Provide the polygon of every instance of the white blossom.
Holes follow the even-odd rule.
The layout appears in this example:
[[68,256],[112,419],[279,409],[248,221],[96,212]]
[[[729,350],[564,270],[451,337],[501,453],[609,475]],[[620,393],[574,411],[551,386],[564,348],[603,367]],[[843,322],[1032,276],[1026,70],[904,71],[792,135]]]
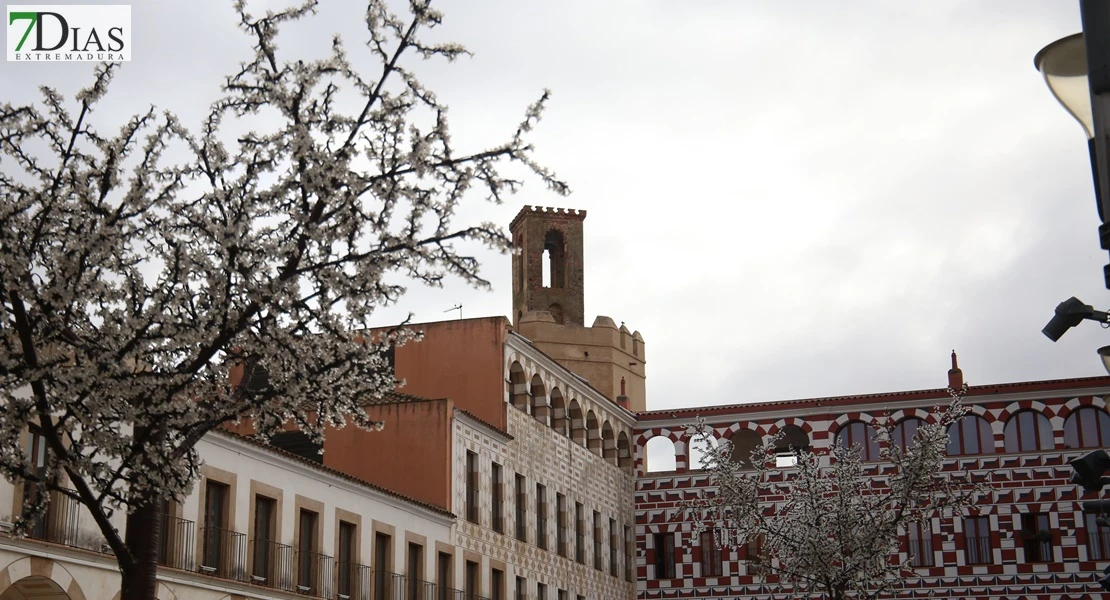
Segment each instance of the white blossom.
[[[71,495],[89,508],[126,575],[136,559],[106,517],[115,509],[132,513],[162,498],[182,498],[198,476],[197,440],[213,429],[249,416],[265,435],[291,420],[318,442],[326,426],[378,428],[361,406],[396,387],[384,351],[413,337],[400,328],[376,340],[361,335],[376,308],[400,301],[404,277],[435,286],[452,276],[485,288],[476,258],[460,252],[458,243],[472,241],[506,252],[511,244],[503,229],[492,224],[456,224],[455,213],[474,194],[499,203],[523,183],[500,175],[498,168],[514,161],[560,195],[570,192],[565,183],[532,159],[532,146],[523,136],[541,116],[542,102],[528,108],[518,132],[507,142],[465,152],[452,145],[444,104],[396,59],[406,52],[452,60],[467,52],[457,44],[424,44],[419,34],[444,18],[427,0],[412,0],[406,19],[390,13],[384,1],[370,0],[366,9],[367,45],[379,61],[357,71],[337,36],[325,58],[305,61],[280,51],[280,27],[315,14],[317,2],[311,1],[256,18],[242,0],[235,4],[242,30],[254,46],[254,56],[229,75],[203,121],[191,130],[171,113],[152,108],[131,118],[117,133],[98,132],[92,117],[97,104],[112,97],[111,82],[117,63],[96,68],[91,85],[71,96],[44,87],[39,104],[0,104],[0,391],[6,417],[0,421],[0,468],[7,478],[32,480]],[[44,478],[31,470],[20,436],[30,422],[45,435],[52,458]],[[235,371],[266,373],[249,385],[232,385]],[[358,96],[358,108],[346,113],[339,108],[341,94]]]
[[[968,473],[944,469],[948,439],[947,428],[968,412],[960,399],[965,390],[949,390],[953,400],[945,407],[933,407],[933,420],[920,423],[915,438],[903,447],[892,442],[896,424],[887,419],[879,424],[875,436],[880,447],[878,463],[864,463],[859,446],[848,448],[835,444],[830,450],[792,449],[798,464],[787,468],[776,467],[776,448],[781,441],[781,434],[754,450],[745,466],[732,461],[730,444],[723,443],[703,456],[703,466],[711,476],[712,488],[689,506],[698,532],[713,530],[722,548],[751,543],[762,551],[748,555],[755,570],[774,575],[794,592],[828,597],[834,600],[876,598],[913,573],[910,557],[899,559],[899,541],[910,524],[922,524],[928,530],[931,520],[961,517],[986,491],[985,484]],[[712,435],[704,421],[697,424],[700,437]]]

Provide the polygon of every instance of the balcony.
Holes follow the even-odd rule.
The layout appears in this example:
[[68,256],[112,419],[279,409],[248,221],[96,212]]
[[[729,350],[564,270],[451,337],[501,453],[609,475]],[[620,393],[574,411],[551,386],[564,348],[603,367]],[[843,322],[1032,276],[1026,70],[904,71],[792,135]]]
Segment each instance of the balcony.
[[296,592],[310,596],[321,598],[332,598],[332,593],[334,573],[333,569],[334,561],[333,557],[315,551],[311,552],[297,552],[295,557],[297,566],[297,579]]
[[194,570],[195,552],[194,548],[195,536],[195,522],[163,514],[162,527],[162,536],[158,562],[160,566],[189,571]]
[[247,578],[246,566],[247,540],[245,534],[217,527],[206,527],[201,529],[202,547],[201,563],[197,570],[201,573],[220,578],[246,582]]
[[[43,541],[70,546],[78,546],[78,521],[80,504],[72,496],[59,491],[53,490],[48,492],[49,502],[46,512],[31,520],[26,535],[30,538]],[[38,496],[35,484],[27,483],[25,487],[24,495],[25,499]],[[72,490],[65,490],[72,493],[77,493]]]
[[250,579],[251,584],[287,591],[294,591],[293,572],[293,550],[291,546],[268,540],[255,539],[251,541],[252,564]]
[[436,587],[436,583],[417,579],[409,578],[407,582],[407,600],[437,600]]
[[351,562],[337,562],[337,600],[371,600],[371,577],[372,571],[369,566]]
[[465,591],[446,587],[438,587],[437,600],[465,600]]
[[406,584],[406,575],[384,571],[376,571],[373,573],[374,587],[374,600],[405,600]]

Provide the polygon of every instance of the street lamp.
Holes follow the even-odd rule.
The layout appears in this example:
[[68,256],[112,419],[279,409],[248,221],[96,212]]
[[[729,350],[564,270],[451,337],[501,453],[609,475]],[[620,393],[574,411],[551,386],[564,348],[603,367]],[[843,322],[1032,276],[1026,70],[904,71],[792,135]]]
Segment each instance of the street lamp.
[[[1034,56],[1034,65],[1042,75],[1052,94],[1083,127],[1088,140],[1098,214],[1102,223],[1099,228],[1100,247],[1110,251],[1110,224],[1105,223],[1110,211],[1105,205],[1110,199],[1110,103],[1110,3],[1103,0],[1079,0],[1083,32],[1065,37],[1046,46]],[[1103,268],[1106,287],[1110,290],[1110,263]]]

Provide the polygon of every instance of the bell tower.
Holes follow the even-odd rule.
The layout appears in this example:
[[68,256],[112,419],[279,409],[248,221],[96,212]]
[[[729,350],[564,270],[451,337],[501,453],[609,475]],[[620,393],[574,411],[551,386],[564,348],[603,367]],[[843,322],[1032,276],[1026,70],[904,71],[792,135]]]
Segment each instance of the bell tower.
[[584,289],[583,222],[586,216],[586,210],[525,206],[510,223],[513,247],[518,250],[512,259],[513,281],[513,323],[519,324],[524,315],[532,311],[548,311],[557,324],[584,327]]

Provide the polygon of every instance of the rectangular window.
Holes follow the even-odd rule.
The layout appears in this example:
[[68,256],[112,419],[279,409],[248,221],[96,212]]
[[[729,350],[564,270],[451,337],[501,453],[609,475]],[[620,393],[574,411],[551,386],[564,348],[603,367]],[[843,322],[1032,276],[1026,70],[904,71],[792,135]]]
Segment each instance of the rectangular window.
[[452,572],[451,568],[452,560],[451,554],[440,552],[437,555],[437,566],[436,570],[437,576],[437,580],[438,600],[454,600]]
[[601,516],[599,512],[593,511],[593,541],[594,563],[595,569],[601,570],[603,558],[602,555],[602,533]]
[[466,456],[466,490],[465,511],[467,520],[473,523],[478,523],[479,497],[478,481],[479,477],[477,456],[474,452],[467,451]]
[[699,540],[701,555],[700,565],[701,569],[701,573],[703,577],[720,577],[722,574],[722,564],[721,553],[717,543],[715,531],[710,529],[701,532]]
[[547,600],[547,588],[545,584],[537,582],[537,595],[536,600]]
[[407,583],[408,599],[417,600],[421,591],[420,584],[422,583],[423,563],[423,547],[419,544],[409,542],[408,546],[407,565]]
[[392,584],[392,580],[389,576],[392,565],[389,557],[392,551],[391,546],[391,536],[380,532],[375,532],[374,539],[373,579],[374,593],[374,598],[386,598],[387,591],[391,589],[387,586]]
[[635,564],[633,560],[633,553],[635,541],[633,537],[632,527],[625,525],[624,530],[625,566],[625,580],[629,582],[634,582],[634,572]]
[[493,530],[499,533],[504,533],[503,512],[503,487],[502,466],[494,462],[491,467],[492,516],[491,523]]
[[1101,561],[1110,560],[1110,532],[1108,532],[1095,521],[1102,515],[1095,513],[1085,513],[1085,525],[1087,536],[1088,560]]
[[618,535],[616,521],[613,519],[609,519],[609,559],[610,575],[615,577],[619,575],[618,550],[621,546],[621,541]]
[[556,550],[560,556],[568,557],[566,529],[567,531],[566,497],[562,494],[558,492],[556,496],[557,502],[556,510],[557,512],[557,532]]
[[1021,523],[1022,529],[1021,534],[1026,562],[1048,562],[1052,560],[1052,541],[1048,515],[1041,513],[1029,513],[1021,515]]
[[527,541],[526,530],[526,509],[527,505],[526,490],[526,481],[524,476],[518,474],[515,476],[516,488],[516,536],[519,541]]
[[557,600],[568,600],[568,598],[566,590],[559,589],[558,591],[557,589]]
[[526,580],[522,577],[517,576],[516,579],[515,600],[526,600]]
[[538,484],[536,486],[536,545],[542,549],[547,549],[547,542],[546,538],[547,528],[547,519],[546,490],[545,486]]
[[930,531],[923,523],[911,523],[907,525],[907,550],[910,561],[910,565],[914,567],[931,567],[935,565]]
[[584,531],[585,525],[583,504],[575,502],[575,555],[577,563],[585,564],[585,546]]
[[321,561],[318,551],[317,526],[318,517],[317,513],[301,508],[299,516],[298,559],[298,576],[297,580],[299,591],[306,592],[315,592],[318,588],[319,578],[318,567]]
[[470,561],[466,561],[464,575],[464,595],[467,600],[474,600],[479,597],[478,563]]
[[339,536],[337,552],[338,582],[338,592],[341,596],[352,597],[352,591],[359,589],[355,580],[357,569],[353,566],[356,562],[356,554],[357,528],[355,524],[343,521],[339,522]]
[[655,579],[675,579],[675,535],[671,532],[653,534]]
[[224,573],[228,565],[225,564],[234,548],[226,547],[233,545],[231,533],[228,529],[228,510],[230,491],[230,486],[207,479],[205,486],[205,525],[203,537],[202,562],[202,571],[209,572]]
[[275,524],[276,500],[256,494],[255,501],[255,516],[253,525],[252,572],[252,578],[255,583],[260,583],[272,586],[276,584],[274,569],[274,554],[275,550],[273,546],[276,536]]
[[993,560],[990,535],[991,529],[989,522],[989,517],[983,516],[964,518],[963,525],[965,548],[965,564],[992,564]]
[[494,568],[491,572],[491,600],[504,600],[504,575],[503,571]]

